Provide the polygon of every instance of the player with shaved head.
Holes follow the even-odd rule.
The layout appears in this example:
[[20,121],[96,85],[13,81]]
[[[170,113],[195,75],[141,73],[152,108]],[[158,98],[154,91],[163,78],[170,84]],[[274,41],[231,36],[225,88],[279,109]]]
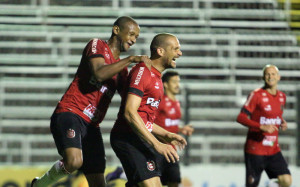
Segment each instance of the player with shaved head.
[[96,38],[89,41],[83,51],[81,60],[78,69],[72,82],[58,104],[51,118],[50,128],[59,153],[63,158],[55,162],[49,171],[44,174],[41,178],[35,178],[32,182],[31,187],[44,187],[52,184],[76,170],[81,170],[84,174],[90,187],[105,187],[104,175],[105,165],[105,154],[102,135],[99,127],[106,113],[112,98],[117,90],[120,94],[128,73],[127,66],[132,63],[146,62],[150,63],[150,59],[146,56],[130,56],[120,60],[120,53],[128,51],[131,46],[135,44],[140,32],[140,26],[130,17],[124,16],[117,19],[113,25],[111,37],[107,41]]
[[262,172],[265,171],[270,179],[276,179],[280,187],[291,187],[292,179],[287,163],[283,157],[281,151],[278,141],[278,132],[281,128],[284,132],[287,128],[287,122],[282,118],[283,111],[286,101],[286,95],[277,89],[277,86],[280,79],[279,71],[277,67],[273,65],[266,65],[263,70],[263,74],[264,86],[251,92],[246,102],[242,108],[240,113],[236,121],[249,128],[244,150],[245,154],[246,176],[246,187],[258,187]]
[[147,69],[144,63],[137,64],[132,69],[127,80],[125,96],[122,97],[122,102],[117,119],[111,133],[111,144],[113,149],[121,162],[128,179],[126,186],[146,186],[148,187],[161,186],[160,178],[161,174],[159,164],[164,156],[168,162],[177,162],[179,157],[175,149],[170,144],[183,148],[186,144],[185,139],[178,134],[167,131],[154,123],[159,104],[162,99],[164,92],[161,77],[161,73],[166,69],[176,67],[176,59],[182,55],[180,48],[180,44],[177,38],[171,34],[164,33],[156,35],[153,39],[150,47],[151,51],[151,57],[152,65],[151,70]]

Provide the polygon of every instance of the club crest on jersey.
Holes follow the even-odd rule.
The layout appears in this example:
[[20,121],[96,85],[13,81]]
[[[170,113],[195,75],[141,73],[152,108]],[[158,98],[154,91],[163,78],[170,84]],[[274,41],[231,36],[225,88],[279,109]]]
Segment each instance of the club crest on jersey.
[[67,133],[67,137],[70,138],[74,138],[75,136],[75,131],[72,129],[68,129]]
[[147,105],[151,105],[153,107],[158,108],[160,101],[161,100],[155,101],[155,99],[153,98],[148,98],[146,103]]
[[140,81],[144,71],[144,67],[140,67],[140,68],[135,80],[134,85],[138,85]]
[[284,102],[284,98],[280,97],[282,98],[279,98],[280,102]]
[[150,171],[154,171],[156,166],[155,167],[155,162],[151,160],[149,161],[147,161],[147,169]]

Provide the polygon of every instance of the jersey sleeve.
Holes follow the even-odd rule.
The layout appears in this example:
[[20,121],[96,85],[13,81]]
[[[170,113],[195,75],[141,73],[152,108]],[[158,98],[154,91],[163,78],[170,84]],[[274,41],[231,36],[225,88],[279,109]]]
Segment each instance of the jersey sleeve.
[[257,93],[253,91],[253,92],[250,93],[247,99],[247,100],[244,105],[242,109],[242,112],[246,113],[247,115],[251,115],[252,113],[255,109],[258,103],[259,99],[258,100],[258,95]]
[[96,38],[92,40],[87,44],[86,56],[89,58],[103,57],[104,59],[104,53],[105,48],[102,43],[99,39]]
[[129,93],[136,95],[140,97],[143,97],[144,93],[145,90],[151,77],[150,71],[144,66],[140,66],[140,67],[133,69],[132,75],[130,79],[128,94]]

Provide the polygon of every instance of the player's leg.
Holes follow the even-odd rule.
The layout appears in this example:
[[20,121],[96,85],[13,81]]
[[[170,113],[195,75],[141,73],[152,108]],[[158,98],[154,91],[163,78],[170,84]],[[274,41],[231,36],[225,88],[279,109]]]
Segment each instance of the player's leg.
[[160,171],[158,167],[158,158],[157,160],[158,153],[154,151],[152,147],[148,144],[139,138],[136,134],[132,133],[128,134],[115,133],[111,133],[111,144],[113,149],[120,160],[122,164],[124,170],[129,181],[126,184],[127,187],[138,186],[161,186],[159,178],[160,174],[161,175]]
[[150,178],[138,183],[138,186],[141,187],[161,187],[162,185],[160,179],[160,177],[156,176],[158,177],[154,177]]
[[264,170],[264,157],[245,153],[245,157],[246,175],[246,187],[257,187],[260,181],[262,171]]
[[69,174],[78,169],[82,166],[83,160],[82,162],[81,139],[81,126],[79,118],[75,114],[69,113],[62,113],[58,114],[54,114],[51,119],[51,130],[59,153],[62,155],[63,159],[55,162],[53,166],[40,178],[34,179],[31,186],[36,187],[42,186],[46,186],[52,184],[56,182],[61,178]]
[[169,187],[178,187],[181,182],[180,170],[179,166],[179,162],[173,163],[168,163],[164,157],[161,166],[161,173],[162,171],[161,181],[163,185],[167,185]]
[[87,129],[87,133],[85,137],[82,139],[82,146],[83,158],[84,158],[82,167],[79,169],[83,171],[83,172],[88,182],[89,186],[90,187],[105,187],[105,181],[104,174],[106,162],[105,157],[105,153],[102,135],[99,127],[96,127],[90,124],[86,124]]
[[268,164],[266,167],[266,172],[268,176],[270,179],[275,178],[279,179],[278,180],[278,184],[282,187],[287,187],[291,186],[292,182],[292,178],[289,170],[288,167],[287,163],[284,158],[281,152],[280,152],[268,157]]

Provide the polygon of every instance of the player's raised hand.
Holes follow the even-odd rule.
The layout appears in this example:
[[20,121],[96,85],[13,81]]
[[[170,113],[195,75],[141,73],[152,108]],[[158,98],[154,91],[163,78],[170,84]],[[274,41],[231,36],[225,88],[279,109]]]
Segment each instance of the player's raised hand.
[[287,128],[287,123],[283,118],[283,120],[280,126],[281,130],[283,131],[287,130],[288,126]]
[[273,133],[274,131],[278,131],[278,129],[276,125],[260,125],[260,130],[267,133]]
[[170,145],[159,142],[158,144],[154,146],[155,150],[159,153],[163,155],[164,155],[164,156],[169,163],[171,162],[176,163],[174,162],[179,161],[179,156],[173,147]]

